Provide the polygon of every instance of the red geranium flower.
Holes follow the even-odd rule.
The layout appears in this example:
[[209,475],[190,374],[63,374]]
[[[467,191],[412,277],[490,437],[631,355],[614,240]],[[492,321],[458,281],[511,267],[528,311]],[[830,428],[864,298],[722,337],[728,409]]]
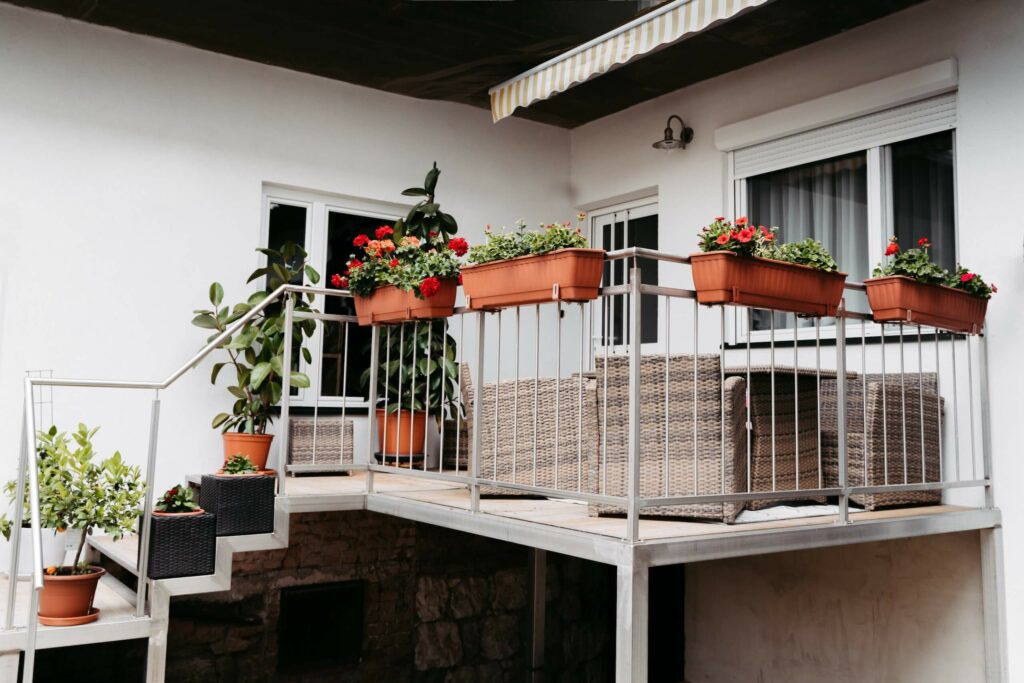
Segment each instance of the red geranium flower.
[[399,261],[397,258],[393,258],[390,262],[389,264],[391,268],[394,268],[399,266]]
[[726,244],[730,239],[730,235],[725,233],[719,235],[716,239],[717,244],[722,245]]
[[447,247],[454,252],[459,258],[467,253],[469,246],[465,238],[457,237],[450,240]]
[[885,252],[885,256],[890,256],[897,253],[900,250],[896,241],[891,241],[888,246]]
[[392,227],[384,225],[377,229],[375,235],[378,240],[382,240],[389,236],[393,235],[394,231]]
[[358,259],[354,259],[348,262],[349,270],[354,270],[362,267],[363,263]]
[[969,273],[964,273],[961,277],[961,282],[965,283],[969,282],[975,278],[975,274],[971,273],[967,272]]
[[721,222],[725,220],[725,217],[723,216],[719,216],[715,217],[715,219],[716,222]]
[[358,247],[362,247],[367,245],[370,240],[368,236],[364,234],[359,234],[353,241],[354,246]]
[[929,247],[931,246],[927,237],[921,237],[917,242],[918,246],[923,247]]
[[341,275],[336,273],[331,276],[331,282],[332,286],[336,288],[340,288],[341,286],[342,279]]
[[424,279],[421,283],[419,289],[424,298],[429,298],[438,292],[440,288],[440,281],[435,277],[431,276]]

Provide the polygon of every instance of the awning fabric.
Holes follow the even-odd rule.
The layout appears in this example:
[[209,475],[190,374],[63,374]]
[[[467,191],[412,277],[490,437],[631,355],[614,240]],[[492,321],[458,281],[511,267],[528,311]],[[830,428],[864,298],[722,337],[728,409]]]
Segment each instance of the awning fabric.
[[489,90],[493,121],[497,122],[511,115],[516,109],[547,98],[653,51],[669,45],[747,10],[766,3],[771,0],[677,0],[565,53]]

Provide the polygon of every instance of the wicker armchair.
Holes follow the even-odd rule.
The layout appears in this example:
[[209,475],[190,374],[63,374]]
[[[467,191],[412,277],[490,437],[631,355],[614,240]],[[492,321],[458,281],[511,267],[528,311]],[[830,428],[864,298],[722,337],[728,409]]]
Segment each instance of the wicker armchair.
[[[598,438],[595,381],[579,374],[559,380],[549,377],[509,380],[485,383],[482,393],[482,407],[480,477],[495,481],[543,487],[563,491],[586,491],[587,481],[586,465],[588,456],[597,448]],[[460,365],[460,382],[466,418],[461,422],[465,433],[464,446],[470,446],[476,427],[472,419],[475,397],[468,364],[463,361]],[[481,486],[481,494],[506,496],[525,495],[512,489]],[[459,459],[461,468],[467,468],[469,448],[462,447]],[[536,434],[534,430],[534,406],[536,402],[538,416]],[[558,429],[554,428],[557,413]]]
[[[694,434],[694,355],[672,355],[667,362],[664,355],[648,355],[641,358],[640,495],[645,497],[734,493],[746,491],[744,412],[745,378],[727,377],[724,384],[724,441],[723,445],[722,383],[719,356],[699,356],[696,365],[696,444]],[[589,459],[590,490],[608,495],[625,496],[628,488],[629,358],[623,355],[596,358],[597,426],[602,431]],[[656,507],[643,509],[643,515],[705,518],[732,522],[743,508],[743,503],[714,503]],[[590,505],[591,514],[623,514],[625,508],[603,505]]]
[[[886,375],[883,403],[883,375],[853,375],[847,383],[847,448],[849,468],[848,483],[854,486],[933,482],[940,481],[940,452],[943,400],[936,394],[936,373],[913,374],[906,373],[902,386],[898,375]],[[823,460],[826,486],[837,487],[839,478],[838,458],[837,389],[835,380],[823,381],[821,395]],[[850,496],[854,502],[869,509],[904,505],[941,503],[942,491],[930,491],[902,491]],[[904,438],[906,442],[906,456],[904,460]]]

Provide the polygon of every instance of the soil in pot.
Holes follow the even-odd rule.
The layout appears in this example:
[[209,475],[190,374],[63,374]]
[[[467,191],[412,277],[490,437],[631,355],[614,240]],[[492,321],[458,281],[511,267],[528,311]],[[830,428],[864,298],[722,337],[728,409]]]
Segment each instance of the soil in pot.
[[888,276],[865,280],[865,286],[875,322],[904,322],[928,325],[952,331],[974,334],[979,333],[984,323],[988,300],[947,286],[921,283],[904,276]]
[[248,457],[253,464],[259,469],[265,469],[268,458],[270,447],[274,436],[267,434],[252,434],[232,432],[224,432],[223,437],[225,462],[234,455],[240,454]]
[[385,413],[384,409],[378,408],[377,413],[378,446],[385,456],[391,455],[406,456],[423,453],[423,449],[426,427],[426,413],[422,411],[410,411],[406,410]]
[[568,248],[541,255],[532,255],[464,267],[462,271],[462,282],[469,307],[476,310],[533,304],[557,300],[568,301],[588,301],[597,297],[603,271],[605,251],[600,249]]
[[756,257],[741,257],[731,252],[716,251],[690,255],[693,279],[698,302],[704,304],[735,304],[815,316],[835,315],[843,293],[847,273],[825,271],[797,264]]
[[359,325],[385,324],[424,319],[432,319],[449,317],[453,314],[458,285],[456,279],[443,279],[437,293],[426,299],[418,298],[413,291],[406,291],[391,285],[379,287],[368,297],[355,297],[355,306]]
[[106,573],[101,567],[90,566],[91,572],[83,574],[70,574],[71,567],[61,567],[60,571],[70,572],[66,574],[44,575],[44,586],[39,597],[39,622],[44,625],[55,626],[77,625],[91,622],[98,618],[99,610],[92,607],[99,579]]

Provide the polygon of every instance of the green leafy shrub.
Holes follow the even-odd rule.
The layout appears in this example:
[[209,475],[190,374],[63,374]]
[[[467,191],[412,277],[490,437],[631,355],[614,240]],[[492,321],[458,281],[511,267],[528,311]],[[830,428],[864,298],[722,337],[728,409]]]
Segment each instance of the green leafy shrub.
[[929,252],[930,244],[926,238],[919,239],[917,247],[901,251],[899,247],[897,238],[893,235],[884,255],[892,258],[886,263],[880,263],[873,271],[873,277],[893,276],[897,275],[908,277],[922,283],[943,285],[949,283],[950,277],[948,271],[932,261]]
[[426,175],[423,187],[412,187],[403,191],[402,195],[424,197],[409,212],[404,220],[395,221],[394,230],[397,237],[413,236],[423,240],[433,236],[439,237],[441,241],[446,242],[458,231],[457,221],[449,214],[442,212],[435,198],[436,185],[441,172],[435,161],[432,168]]
[[539,231],[525,231],[525,220],[519,219],[516,223],[516,231],[493,233],[489,226],[484,230],[487,240],[485,244],[473,246],[469,251],[469,261],[478,264],[511,259],[521,256],[546,254],[559,249],[570,248],[588,248],[588,240],[582,235],[581,224],[586,215],[580,212],[577,216],[577,225],[573,226],[571,222],[542,224]]
[[[393,413],[398,411],[427,410],[433,416],[439,416],[443,408],[453,409],[457,404],[458,385],[457,342],[448,332],[446,319],[405,326],[403,334],[396,330],[380,335],[377,406]],[[361,383],[364,388],[369,386],[370,368],[361,374]],[[415,360],[415,385],[412,379]]]
[[777,244],[771,243],[764,246],[758,255],[767,258],[806,266],[820,270],[830,272],[838,271],[838,264],[820,242],[810,238],[808,238],[800,242]]
[[223,474],[238,475],[255,473],[259,471],[249,457],[241,454],[235,454],[229,458],[223,467]]
[[193,490],[187,485],[176,485],[165,492],[156,503],[153,508],[157,511],[167,513],[187,513],[199,510],[199,505],[195,502]]
[[[315,319],[292,320],[292,358],[286,364],[284,357],[285,305],[270,305],[247,323],[233,336],[221,344],[228,357],[227,361],[214,363],[211,374],[211,383],[215,385],[219,374],[225,366],[231,366],[236,376],[227,390],[235,399],[230,412],[221,412],[214,417],[211,426],[226,432],[231,430],[251,434],[264,434],[272,420],[271,409],[281,401],[284,367],[296,368],[300,352],[308,364],[312,362],[311,352],[303,344],[304,338],[312,336],[316,330]],[[287,282],[303,282],[303,275],[314,285],[321,279],[316,270],[306,263],[307,255],[304,249],[289,241],[279,250],[257,249],[267,257],[268,265],[253,272],[247,282],[267,276],[271,292]],[[192,325],[215,331],[207,338],[208,343],[265,299],[270,293],[266,290],[256,291],[244,301],[233,306],[223,305],[224,290],[220,283],[214,282],[209,289],[209,298],[212,308],[195,310]],[[315,295],[290,293],[295,311],[311,312]],[[291,371],[290,380],[293,387],[308,388],[311,380],[303,373]]]

